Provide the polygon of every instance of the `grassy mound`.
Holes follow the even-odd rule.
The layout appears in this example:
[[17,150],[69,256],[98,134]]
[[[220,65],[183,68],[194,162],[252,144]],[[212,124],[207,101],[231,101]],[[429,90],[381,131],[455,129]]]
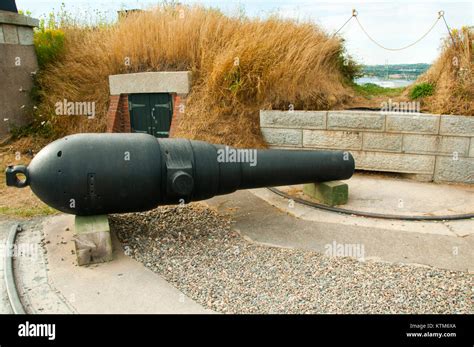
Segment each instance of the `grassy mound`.
[[[292,104],[295,109],[327,109],[343,105],[353,92],[345,82],[352,77],[351,62],[343,58],[343,46],[340,39],[332,38],[315,25],[274,18],[264,20],[228,17],[215,10],[193,7],[166,6],[131,14],[112,25],[90,27],[64,26],[64,52],[38,76],[41,102],[37,113],[51,124],[57,136],[78,132],[95,131],[104,131],[109,94],[108,79],[109,74],[130,73],[148,71],[167,71],[189,70],[193,72],[193,83],[179,136],[238,146],[263,146],[259,126],[259,109],[288,109]],[[54,104],[64,99],[71,101],[94,101],[96,105],[96,120],[83,117],[54,116]]]
[[407,93],[411,98],[422,98],[423,108],[432,113],[469,115],[474,116],[474,72],[470,48],[471,42],[474,38],[469,32],[468,27],[461,30],[452,30],[455,45],[449,36],[444,42],[440,56],[427,72],[420,76],[413,86]]

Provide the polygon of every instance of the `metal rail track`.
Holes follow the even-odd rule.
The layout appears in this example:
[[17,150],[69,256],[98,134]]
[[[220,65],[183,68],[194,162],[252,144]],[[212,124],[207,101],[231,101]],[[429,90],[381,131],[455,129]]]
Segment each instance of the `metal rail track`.
[[372,218],[387,219],[399,220],[416,221],[440,221],[461,220],[474,218],[474,213],[456,215],[434,216],[399,215],[391,214],[374,213],[333,207],[292,196],[276,188],[266,188],[276,194],[287,199],[290,199],[301,204],[315,208],[338,213],[343,214]]
[[27,313],[20,299],[14,274],[14,268],[13,264],[14,250],[15,240],[18,232],[22,231],[22,227],[18,224],[14,224],[11,228],[8,235],[6,243],[6,250],[4,260],[4,277],[7,294],[9,299],[10,305],[14,314],[25,314]]

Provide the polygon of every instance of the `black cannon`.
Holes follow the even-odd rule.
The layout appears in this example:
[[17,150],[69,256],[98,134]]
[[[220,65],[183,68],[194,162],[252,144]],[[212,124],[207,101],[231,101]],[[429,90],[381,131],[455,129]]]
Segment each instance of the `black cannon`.
[[78,134],[59,139],[46,146],[34,157],[29,166],[8,166],[6,173],[7,185],[21,187],[29,185],[34,193],[46,204],[63,212],[78,215],[88,215],[145,211],[160,205],[185,203],[207,199],[217,195],[227,194],[241,189],[288,185],[344,179],[350,178],[354,171],[354,158],[347,152],[272,149],[268,150],[242,149],[183,139],[160,139],[144,134]]

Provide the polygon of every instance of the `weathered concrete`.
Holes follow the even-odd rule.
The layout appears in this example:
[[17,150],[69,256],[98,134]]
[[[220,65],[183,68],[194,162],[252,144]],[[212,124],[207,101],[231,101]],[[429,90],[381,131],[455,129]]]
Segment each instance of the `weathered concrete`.
[[472,117],[459,116],[447,115],[442,115],[441,118],[440,134],[444,135],[465,136],[474,136],[474,118]]
[[12,314],[13,312],[11,307],[9,303],[9,300],[5,283],[4,274],[4,266],[5,246],[7,238],[9,231],[13,224],[13,222],[7,221],[0,221],[0,314]]
[[167,93],[188,94],[191,86],[191,71],[178,71],[176,72],[162,71],[160,72],[148,72],[112,75],[109,76],[110,95],[115,95],[137,93]]
[[[341,181],[349,185],[350,192],[349,200],[343,208],[375,213],[386,213],[391,214],[433,216],[474,213],[474,186],[449,184],[441,184],[425,183],[401,179],[399,176],[391,177],[382,174],[366,173],[356,173],[350,180]],[[289,187],[289,191],[302,187],[299,185]]]
[[271,145],[279,146],[302,147],[302,130],[290,129],[264,128],[266,129],[261,129],[263,135],[266,141]]
[[33,106],[30,98],[29,93],[33,85],[32,73],[36,71],[38,67],[35,50],[33,44],[33,27],[38,25],[38,20],[11,12],[0,11],[0,111],[0,136],[7,134],[12,128],[24,125],[28,122]]
[[329,182],[313,183],[303,185],[303,192],[310,197],[313,198],[326,205],[333,206],[347,204],[349,192],[347,184],[340,181],[327,181]]
[[378,133],[363,133],[363,149],[366,150],[387,151],[390,152],[401,152],[402,144],[402,135],[398,134]]
[[303,130],[303,147],[309,147],[341,149],[362,149],[362,133],[357,132],[337,131],[330,132],[326,131],[310,130]]
[[413,222],[386,220],[379,220],[338,214],[310,208],[296,203],[292,204],[266,189],[258,189],[249,191],[240,191],[228,196],[215,197],[205,202],[223,212],[230,213],[235,220],[234,227],[250,240],[267,245],[280,247],[305,249],[325,253],[326,245],[336,242],[342,244],[357,244],[365,246],[365,261],[376,261],[422,265],[454,270],[469,271],[474,270],[474,254],[470,251],[474,245],[474,232],[461,236],[451,231],[453,227],[459,230],[473,230],[473,220],[444,223],[426,222]]
[[73,242],[73,230],[74,216],[68,215],[60,215],[48,218],[44,225],[45,245],[47,251],[48,269],[48,275],[51,286],[61,293],[71,307],[78,313],[152,313],[171,314],[186,313],[190,314],[207,313],[213,313],[192,300],[167,282],[162,277],[131,258],[125,255],[118,240],[112,235],[114,246],[114,258],[112,262],[98,264],[86,267],[76,266]]
[[354,157],[357,169],[392,172],[429,174],[433,173],[435,162],[435,156],[419,155],[415,155],[392,153],[374,152],[350,151]]
[[387,132],[404,133],[416,133],[437,134],[439,127],[440,117],[435,115],[409,114],[388,114],[386,122],[387,126]]
[[442,182],[456,182],[463,183],[474,184],[474,158],[464,158],[444,157],[437,157],[436,167],[435,174],[435,180]]
[[3,24],[2,27],[3,31],[4,43],[7,44],[18,44],[19,42],[17,27],[17,26],[9,24]]
[[266,111],[262,110],[260,114],[260,125],[263,127],[296,128],[315,129],[325,129],[326,127],[327,111]]
[[19,27],[17,28],[18,34],[18,38],[19,44],[24,45],[33,45],[34,43],[34,37],[32,28],[28,27]]
[[441,154],[451,155],[457,152],[459,156],[467,156],[469,147],[469,138],[465,137],[442,136],[428,135],[405,135],[403,139],[403,151],[407,153],[418,153]]
[[107,215],[100,215],[96,216],[75,216],[75,231],[74,242],[78,265],[85,265],[110,261],[113,259],[111,238]]
[[362,130],[383,131],[385,126],[384,124],[385,120],[384,115],[378,112],[352,111],[329,111],[328,116],[327,129],[338,130]]
[[[23,231],[17,235],[16,246],[23,250],[17,255],[14,262],[15,266],[15,273],[19,295],[27,313],[39,314],[40,313],[60,314],[77,313],[68,303],[66,298],[52,286],[49,280],[47,266],[47,256],[43,244],[42,218],[37,218],[26,223],[22,223]],[[55,240],[55,244],[61,244],[62,240]]]
[[39,26],[39,20],[34,18],[18,14],[18,13],[6,11],[0,11],[0,23],[13,24],[19,26],[24,26],[35,27]]

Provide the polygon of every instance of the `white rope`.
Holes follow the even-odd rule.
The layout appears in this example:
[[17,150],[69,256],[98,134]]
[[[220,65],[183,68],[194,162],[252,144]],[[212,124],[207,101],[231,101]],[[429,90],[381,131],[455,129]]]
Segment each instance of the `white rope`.
[[[390,51],[400,51],[409,48],[413,46],[425,38],[434,28],[440,19],[442,18],[448,26],[444,17],[444,11],[438,11],[438,17],[431,26],[422,36],[412,43],[402,47],[398,48],[393,48],[387,47],[381,44],[370,35],[361,23],[358,18],[358,13],[354,8],[352,11],[352,15],[334,35],[336,35],[352,18],[356,18],[355,19],[362,30],[367,37],[375,44],[381,48]],[[448,29],[449,32],[449,26]]]

